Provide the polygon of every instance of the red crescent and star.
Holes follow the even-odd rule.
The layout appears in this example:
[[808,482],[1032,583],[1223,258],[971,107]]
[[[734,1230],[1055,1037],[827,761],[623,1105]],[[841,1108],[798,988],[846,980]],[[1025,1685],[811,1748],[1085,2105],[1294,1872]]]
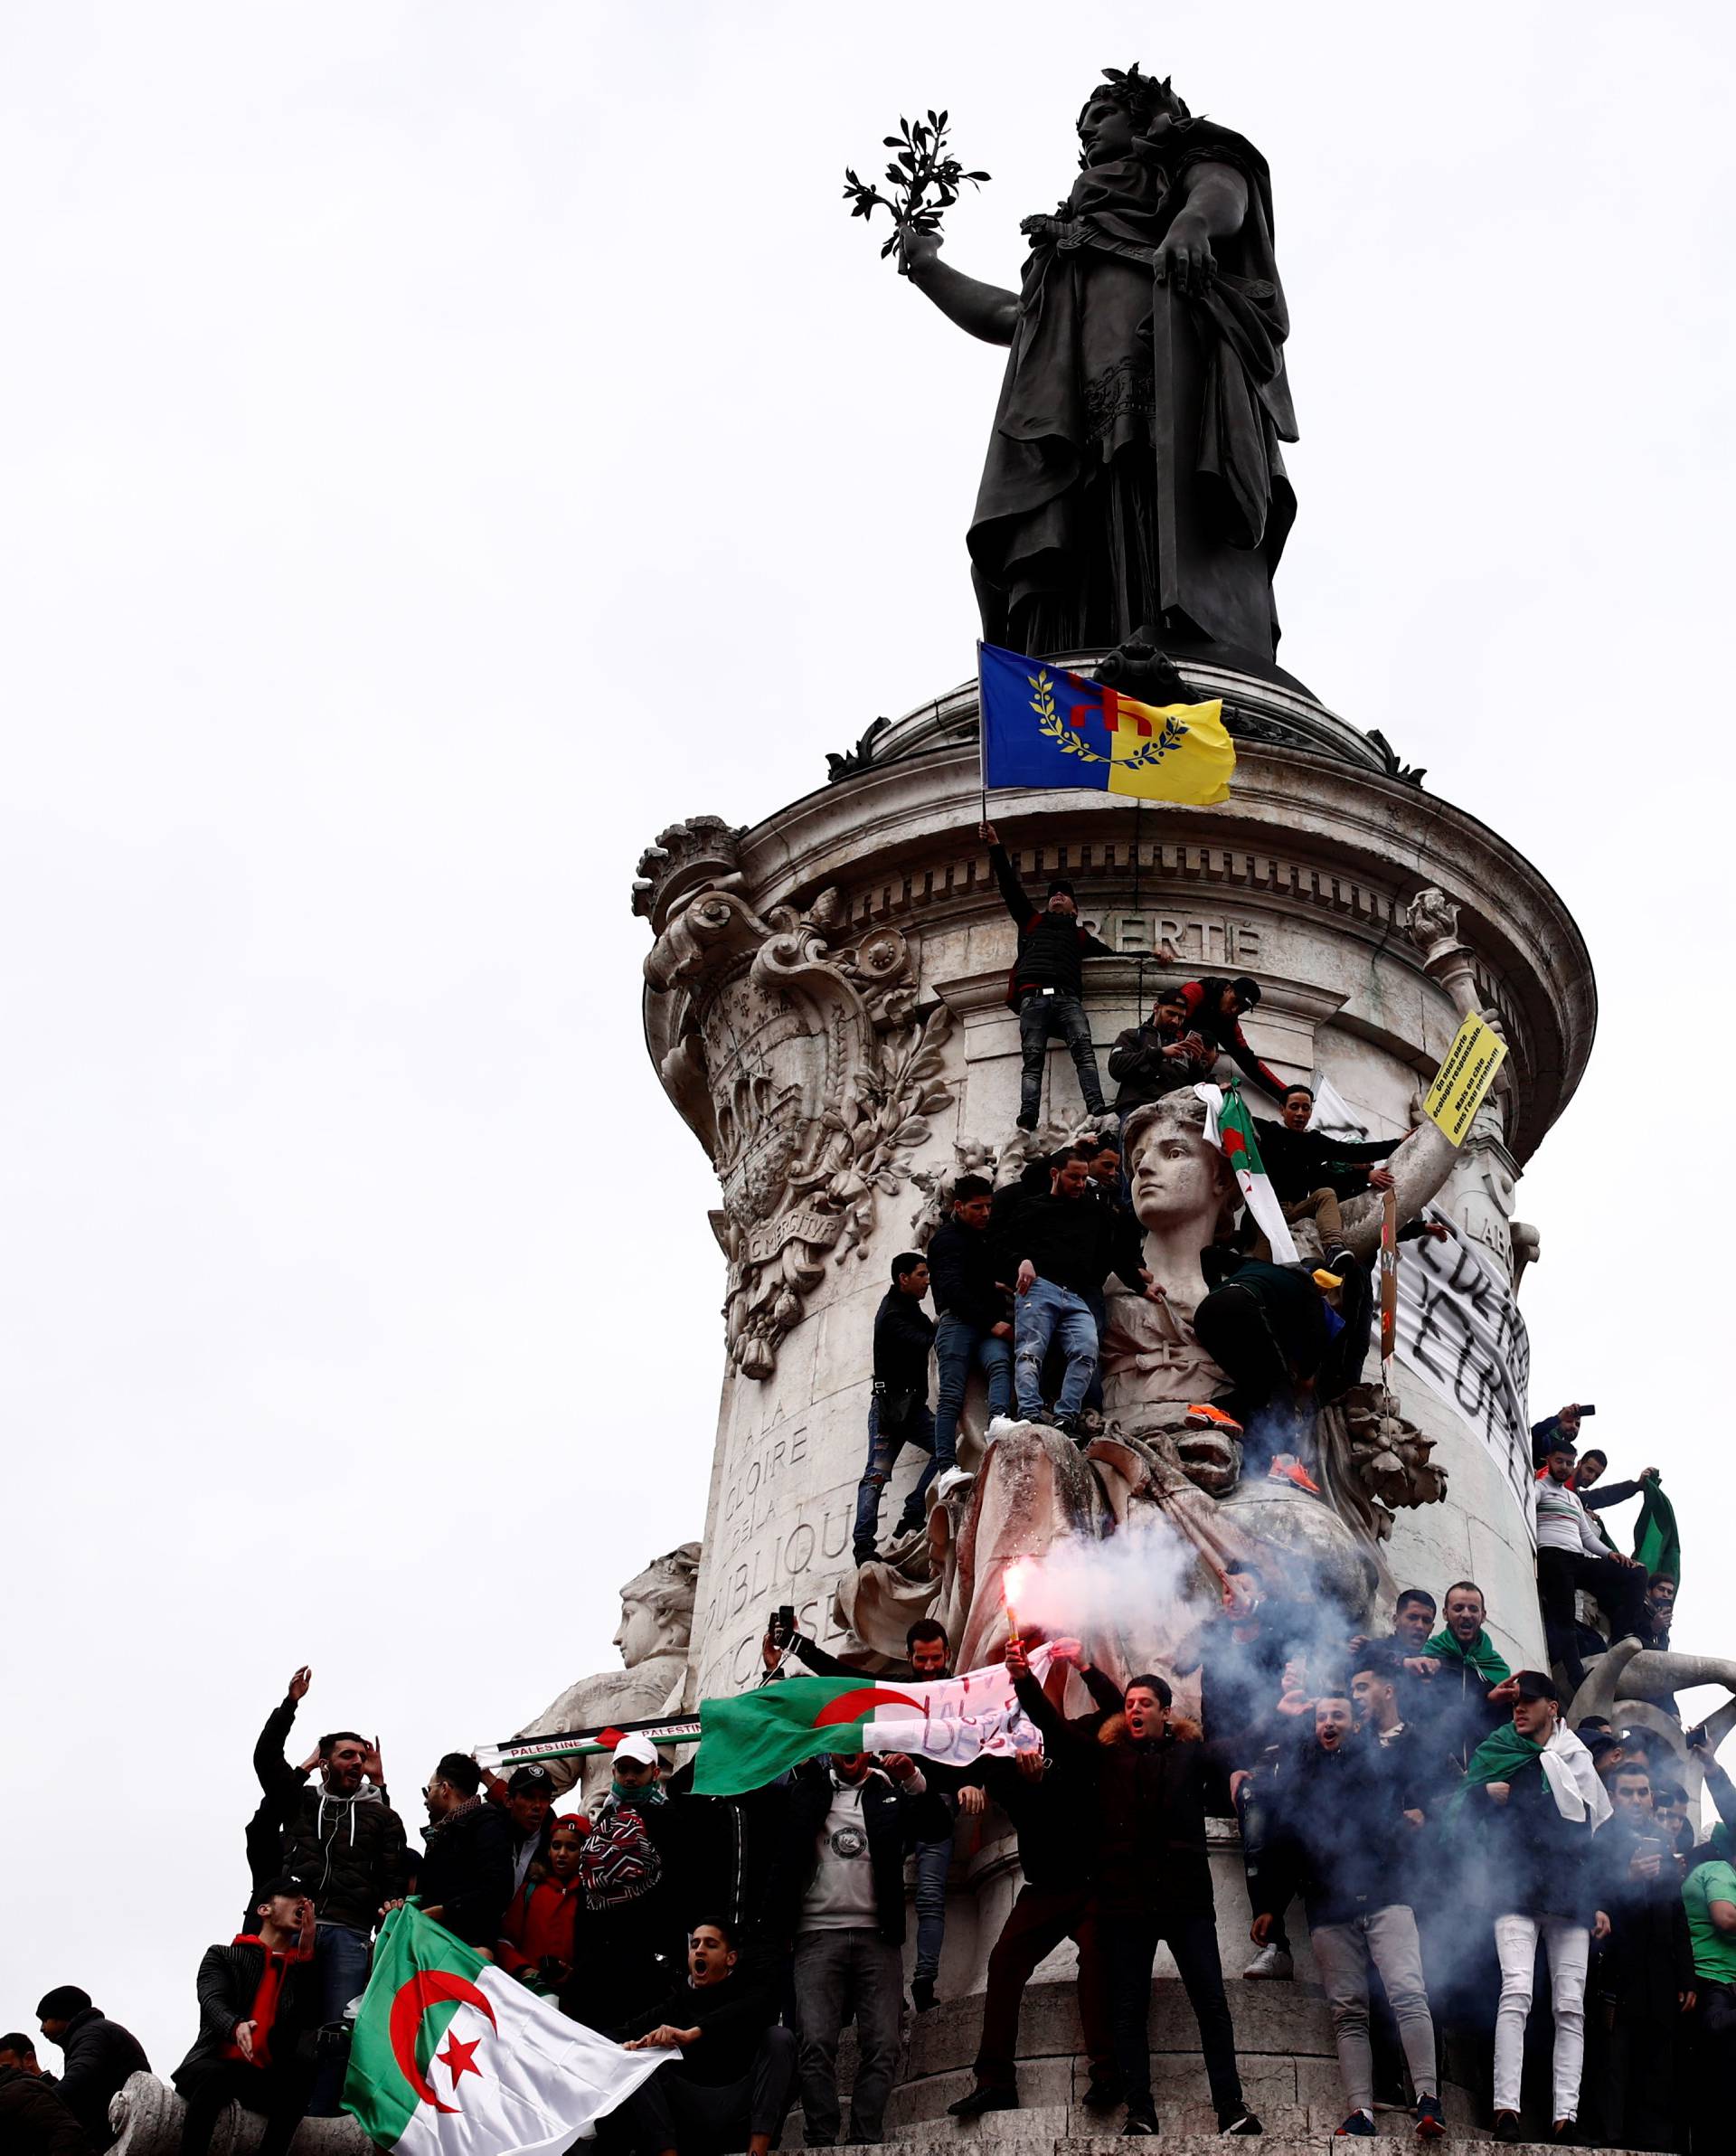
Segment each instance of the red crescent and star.
[[900,1691],[872,1686],[852,1689],[833,1698],[814,1719],[813,1727],[821,1728],[858,1721],[879,1706],[895,1704],[909,1707],[920,1715],[923,1711],[922,1703]]
[[[485,2014],[492,2029],[496,2028],[495,2011],[486,1994],[468,1980],[452,1972],[436,1969],[419,1971],[396,1992],[390,2013],[389,2034],[393,2056],[405,2078],[419,2098],[441,2113],[455,2113],[459,2106],[440,2101],[418,2064],[416,2050],[422,2020],[430,2007],[448,2000],[473,2006]],[[436,2056],[448,2068],[455,2094],[461,2076],[467,2072],[481,2077],[481,2070],[473,2061],[482,2038],[465,2043],[448,2035],[446,2049]]]

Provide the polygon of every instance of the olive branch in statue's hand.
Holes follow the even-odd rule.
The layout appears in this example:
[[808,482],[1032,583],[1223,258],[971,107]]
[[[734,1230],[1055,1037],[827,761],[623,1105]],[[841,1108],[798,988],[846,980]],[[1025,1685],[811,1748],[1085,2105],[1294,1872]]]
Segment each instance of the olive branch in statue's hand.
[[977,187],[992,176],[985,171],[966,171],[958,159],[947,154],[948,112],[929,110],[924,121],[913,125],[901,117],[900,134],[884,138],[884,146],[897,153],[883,175],[894,192],[891,196],[861,181],[854,170],[846,168],[844,199],[852,203],[852,215],[870,219],[876,207],[885,207],[893,220],[894,231],[881,249],[882,260],[892,254],[908,235],[938,235],[942,213],[958,200],[965,183]]

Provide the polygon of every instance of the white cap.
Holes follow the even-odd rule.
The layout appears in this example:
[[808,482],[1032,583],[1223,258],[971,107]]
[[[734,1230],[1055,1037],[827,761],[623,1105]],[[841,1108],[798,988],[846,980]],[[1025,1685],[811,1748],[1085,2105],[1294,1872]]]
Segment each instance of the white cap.
[[627,1760],[643,1765],[656,1767],[661,1764],[660,1754],[648,1738],[639,1733],[630,1733],[622,1736],[612,1755],[613,1760]]

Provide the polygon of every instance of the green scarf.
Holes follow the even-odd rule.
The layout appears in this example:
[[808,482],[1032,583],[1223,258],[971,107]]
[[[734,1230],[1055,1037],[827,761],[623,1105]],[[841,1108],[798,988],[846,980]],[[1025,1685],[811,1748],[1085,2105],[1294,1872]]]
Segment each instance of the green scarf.
[[1511,1723],[1504,1724],[1478,1745],[1468,1764],[1463,1782],[1451,1799],[1451,1812],[1459,1813],[1471,1792],[1498,1781],[1511,1781],[1526,1768],[1541,1760],[1544,1747],[1520,1734]]
[[1450,1631],[1444,1629],[1428,1641],[1422,1651],[1425,1656],[1438,1657],[1458,1665],[1475,1668],[1492,1686],[1505,1681],[1512,1674],[1508,1666],[1493,1646],[1484,1630],[1480,1629],[1468,1648],[1463,1647]]

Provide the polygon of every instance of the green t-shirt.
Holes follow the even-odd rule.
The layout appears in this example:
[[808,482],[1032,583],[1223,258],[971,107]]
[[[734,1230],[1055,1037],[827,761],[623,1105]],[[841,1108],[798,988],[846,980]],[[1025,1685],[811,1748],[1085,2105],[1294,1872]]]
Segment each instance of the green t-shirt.
[[1736,1985],[1736,1934],[1719,1932],[1712,1923],[1708,1905],[1712,1899],[1736,1903],[1736,1867],[1726,1861],[1712,1860],[1703,1863],[1689,1875],[1682,1888],[1697,1977],[1712,1981]]

